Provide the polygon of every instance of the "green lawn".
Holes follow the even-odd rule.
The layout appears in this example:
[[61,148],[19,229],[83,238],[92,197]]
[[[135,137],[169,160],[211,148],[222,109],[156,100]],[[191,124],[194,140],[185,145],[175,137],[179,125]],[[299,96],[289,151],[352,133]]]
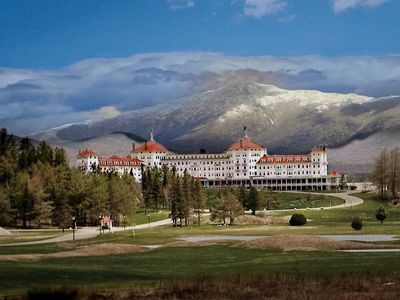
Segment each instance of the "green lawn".
[[[246,249],[230,243],[224,245],[201,247],[173,248],[162,248],[143,253],[117,255],[44,259],[38,262],[0,262],[0,294],[20,293],[32,288],[69,285],[90,286],[98,285],[108,287],[130,284],[151,285],[161,280],[188,277],[198,278],[205,277],[221,277],[238,274],[304,274],[315,277],[328,275],[356,277],[357,274],[384,275],[399,275],[398,264],[400,252],[384,253],[349,253],[312,251],[314,252],[285,252],[274,250]],[[182,236],[207,235],[257,235],[261,236],[291,234],[321,235],[326,234],[387,234],[400,235],[400,206],[396,206],[380,201],[372,194],[356,194],[366,202],[355,207],[329,210],[297,210],[296,212],[304,213],[309,221],[306,226],[296,227],[288,226],[286,217],[294,212],[271,212],[275,222],[271,225],[239,225],[223,227],[205,223],[200,226],[177,228],[167,227],[136,230],[134,237],[131,230],[112,234],[105,234],[92,239],[79,241],[69,243],[68,248],[56,245],[40,245],[21,247],[0,247],[0,254],[33,253],[48,253],[68,250],[71,245],[79,246],[96,243],[131,243],[141,245],[162,244],[173,241]],[[361,231],[354,231],[350,226],[353,216],[361,216],[365,225]],[[375,212],[381,205],[388,213],[388,219],[382,224],[375,219]],[[151,221],[167,218],[168,212],[151,213]],[[148,222],[147,215],[138,212],[135,217],[136,224]],[[398,240],[387,244],[400,244]]]
[[247,249],[225,246],[211,246],[207,247],[181,248],[168,248],[156,250],[150,252],[125,255],[112,255],[104,257],[93,257],[49,259],[38,262],[0,262],[0,279],[3,294],[18,293],[26,291],[33,288],[51,286],[91,285],[112,286],[132,283],[149,285],[157,281],[175,278],[216,277],[240,274],[278,274],[282,273],[303,274],[310,276],[319,276],[327,274],[334,274],[338,275],[351,274],[355,276],[367,273],[376,274],[398,272],[398,262],[400,258],[400,253],[378,253],[362,254],[331,252],[293,252],[287,253],[278,251]]
[[[344,203],[344,201],[340,199],[333,196],[326,195],[306,194],[298,193],[276,192],[272,192],[272,198],[270,206],[271,209],[286,209],[295,208],[299,209],[304,208],[326,207],[339,205]],[[218,194],[218,190],[214,189],[208,189],[207,192],[206,207],[210,208],[215,206],[215,201]],[[267,191],[260,191],[259,194],[261,202],[264,203],[267,196]],[[262,210],[265,205],[263,205]]]
[[24,242],[36,241],[50,238],[58,236],[70,232],[67,228],[63,234],[62,229],[46,230],[24,229],[22,230],[11,230],[11,231],[13,235],[11,236],[4,236],[0,237],[0,244],[4,244]]
[[[364,199],[364,203],[353,207],[342,208],[338,209],[314,211],[308,210],[300,210],[296,213],[303,213],[309,220],[308,226],[317,226],[318,230],[312,232],[319,234],[324,231],[330,231],[340,233],[355,233],[350,226],[352,219],[357,216],[363,220],[364,228],[358,233],[370,234],[374,233],[379,234],[395,234],[400,235],[400,206],[394,206],[391,204],[378,199],[373,193],[358,193],[353,195]],[[386,219],[382,225],[376,218],[375,215],[376,210],[380,207],[384,207],[388,215]],[[280,216],[285,216],[290,215],[293,213],[285,212],[278,212],[273,215]]]
[[134,224],[138,225],[140,224],[144,224],[149,222],[154,222],[162,220],[169,218],[169,211],[147,212],[146,214],[143,210],[142,212],[138,212],[133,215],[127,217],[127,225],[129,226]]

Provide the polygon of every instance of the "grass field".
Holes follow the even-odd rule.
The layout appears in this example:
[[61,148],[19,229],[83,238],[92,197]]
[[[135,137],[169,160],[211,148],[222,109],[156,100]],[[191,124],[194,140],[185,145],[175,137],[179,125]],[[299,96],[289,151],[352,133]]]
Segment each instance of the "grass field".
[[48,286],[79,285],[83,286],[94,285],[110,287],[134,282],[140,284],[149,285],[161,280],[181,278],[210,277],[218,277],[239,274],[302,274],[310,276],[337,275],[345,273],[357,276],[367,273],[374,274],[397,273],[400,253],[380,253],[364,254],[329,252],[299,252],[283,253],[279,251],[250,249],[244,249],[239,247],[217,246],[179,248],[166,248],[144,253],[137,253],[126,255],[111,255],[104,257],[86,257],[49,259],[38,262],[1,262],[0,281],[2,285],[2,293],[9,294],[23,292],[33,288]]
[[127,225],[130,226],[134,224],[138,225],[140,224],[144,224],[150,222],[148,221],[153,222],[159,221],[165,219],[169,217],[169,212],[165,211],[151,212],[151,211],[146,213],[143,211],[139,211],[141,212],[138,212],[133,215],[127,217],[126,222],[127,220]]
[[[306,208],[325,207],[334,206],[338,205],[343,204],[343,200],[332,196],[326,195],[307,194],[297,193],[273,192],[272,193],[273,200],[271,200],[270,209],[288,209],[295,208],[299,209]],[[218,195],[218,190],[211,189],[207,191],[206,207],[210,208],[215,206],[215,201]],[[262,203],[264,203],[267,196],[266,191],[260,191],[259,196]],[[262,210],[265,207],[261,207]]]
[[[248,249],[239,242],[228,242],[223,244],[195,246],[168,246],[153,250],[116,255],[75,257],[46,258],[38,261],[0,261],[0,294],[16,294],[40,287],[46,289],[51,287],[72,286],[95,288],[101,287],[114,289],[123,286],[153,286],[160,282],[186,279],[195,281],[201,278],[226,278],[230,276],[268,276],[268,278],[291,275],[297,278],[305,276],[312,281],[323,278],[327,283],[329,278],[347,278],[351,281],[356,278],[367,278],[371,280],[378,278],[400,278],[398,267],[400,252],[380,253],[346,253],[334,251],[286,251],[275,249]],[[177,228],[168,227],[137,230],[134,237],[131,231],[127,231],[102,235],[92,239],[66,243],[59,245],[44,245],[17,247],[0,247],[0,255],[17,254],[52,253],[71,250],[85,245],[102,244],[114,245],[119,244],[156,245],[170,243],[183,236],[210,235],[255,235],[262,236],[346,234],[390,234],[400,236],[400,207],[379,201],[373,194],[356,194],[365,200],[364,204],[350,208],[326,210],[296,210],[304,213],[309,221],[306,226],[296,227],[288,226],[286,218],[294,212],[269,212],[267,216],[273,220],[271,225],[253,225],[217,226],[205,222],[200,226]],[[361,216],[365,225],[359,233],[349,227],[353,216]],[[375,210],[381,206],[388,212],[388,219],[382,224],[375,219]],[[151,222],[157,218],[164,219],[167,213],[151,214]],[[147,216],[143,213],[137,215],[136,220],[148,221]],[[380,243],[382,245],[400,245],[400,241]],[[291,193],[288,201],[293,201]]]

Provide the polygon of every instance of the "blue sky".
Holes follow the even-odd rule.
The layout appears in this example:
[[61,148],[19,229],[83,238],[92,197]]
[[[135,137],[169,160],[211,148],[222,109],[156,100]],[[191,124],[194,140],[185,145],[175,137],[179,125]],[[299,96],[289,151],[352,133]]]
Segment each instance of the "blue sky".
[[315,89],[326,92],[354,93],[375,97],[400,95],[400,0],[117,0],[0,0],[0,127],[6,127],[15,134],[24,135],[71,123],[90,122],[119,115],[124,112],[175,100],[191,93],[208,72],[222,75],[233,70],[254,69],[269,78],[271,84],[290,89]]
[[84,59],[98,57],[106,58],[123,57],[139,53],[181,51],[207,51],[240,56],[258,55],[289,56],[310,55],[333,56],[383,55],[400,53],[400,1],[396,0],[183,0],[121,0],[117,1],[89,0],[56,1],[52,0],[0,0],[0,66],[22,68],[47,69],[63,67]]

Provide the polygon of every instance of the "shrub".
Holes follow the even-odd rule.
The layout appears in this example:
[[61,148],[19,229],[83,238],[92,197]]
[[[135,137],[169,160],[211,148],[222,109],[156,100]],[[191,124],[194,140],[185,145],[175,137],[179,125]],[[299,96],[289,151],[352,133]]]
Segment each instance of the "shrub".
[[303,225],[307,223],[307,221],[306,217],[302,214],[293,214],[290,220],[289,219],[289,224],[292,226],[299,226]]
[[363,226],[363,224],[361,218],[357,217],[356,217],[352,219],[351,227],[355,230],[361,230]]
[[387,215],[384,208],[382,207],[380,207],[376,212],[376,214],[375,215],[377,220],[381,221],[382,224],[385,219],[386,219]]

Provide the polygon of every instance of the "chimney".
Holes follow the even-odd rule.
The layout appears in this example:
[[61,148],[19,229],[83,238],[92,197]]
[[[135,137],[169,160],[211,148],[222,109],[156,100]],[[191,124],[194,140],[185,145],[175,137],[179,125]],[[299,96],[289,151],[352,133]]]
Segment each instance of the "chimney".
[[131,152],[135,152],[135,143],[132,143],[132,148]]
[[244,126],[244,137],[247,138],[248,138],[247,132],[247,128],[248,127]]

